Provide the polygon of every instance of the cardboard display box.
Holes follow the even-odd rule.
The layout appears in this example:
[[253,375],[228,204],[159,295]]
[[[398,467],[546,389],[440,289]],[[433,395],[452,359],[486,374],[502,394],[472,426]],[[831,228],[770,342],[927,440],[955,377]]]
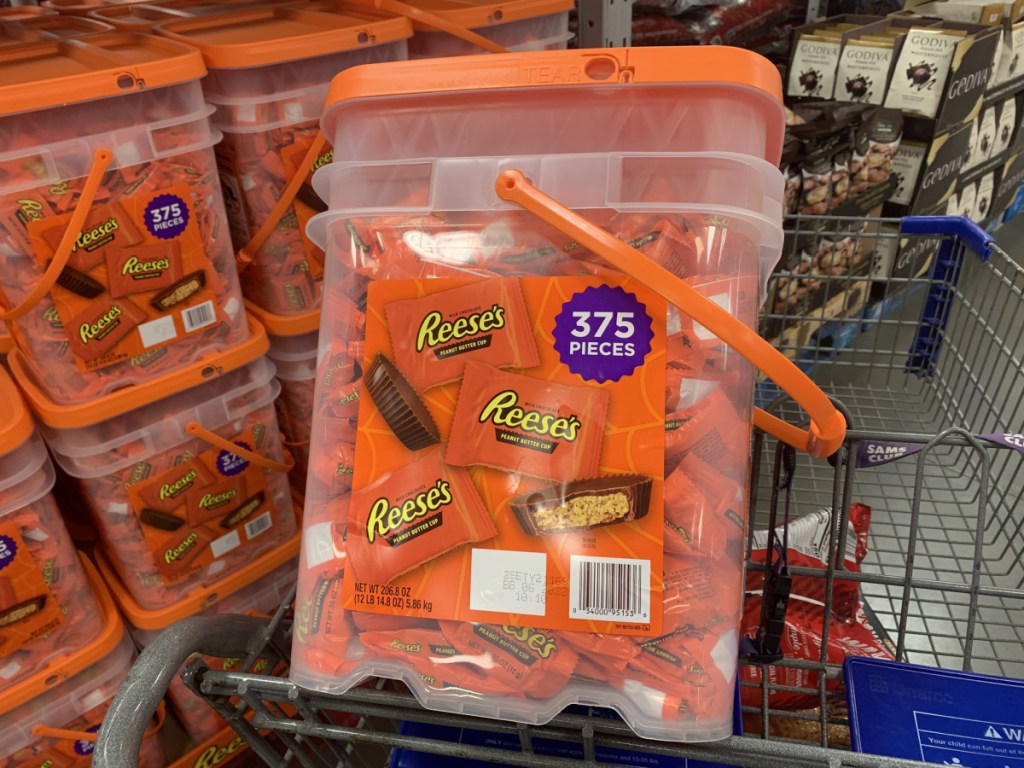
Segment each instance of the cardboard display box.
[[894,175],[900,175],[897,185],[898,197],[883,208],[883,215],[887,217],[898,217],[914,214],[922,214],[944,206],[955,190],[957,181],[970,153],[971,143],[971,128],[969,124],[959,126],[949,133],[935,135],[936,121],[909,119],[905,122],[903,142],[894,162]]
[[[991,79],[997,48],[1002,40],[1002,28],[937,18],[871,17],[845,15],[819,21],[795,30],[795,41],[789,67],[786,94],[791,99],[831,99],[877,103],[934,120],[937,134],[977,117]],[[872,66],[863,72],[855,71],[858,56]],[[878,100],[884,89],[884,100]]]

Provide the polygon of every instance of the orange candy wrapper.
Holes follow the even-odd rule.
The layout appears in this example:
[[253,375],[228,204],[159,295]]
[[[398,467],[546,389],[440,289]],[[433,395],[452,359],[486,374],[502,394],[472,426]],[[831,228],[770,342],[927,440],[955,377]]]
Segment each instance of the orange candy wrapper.
[[531,368],[540,362],[519,282],[514,279],[491,279],[411,300],[395,301],[384,307],[386,313],[397,365],[418,393],[435,386],[460,379],[468,360],[487,363],[499,368]]
[[443,465],[439,449],[434,449],[417,460],[352,493],[349,510],[347,554],[356,579],[373,583],[387,583],[396,577],[464,544],[488,540],[497,534],[497,528],[466,471]]
[[442,632],[451,644],[482,670],[486,670],[489,685],[495,683],[535,698],[545,698],[555,695],[565,686],[577,663],[578,656],[556,633],[519,626],[476,624],[461,622],[441,622]]
[[543,381],[502,371],[491,366],[472,362],[467,364],[453,420],[451,435],[445,461],[456,466],[482,465],[553,480],[596,476],[609,399],[608,392],[590,387],[578,387]]

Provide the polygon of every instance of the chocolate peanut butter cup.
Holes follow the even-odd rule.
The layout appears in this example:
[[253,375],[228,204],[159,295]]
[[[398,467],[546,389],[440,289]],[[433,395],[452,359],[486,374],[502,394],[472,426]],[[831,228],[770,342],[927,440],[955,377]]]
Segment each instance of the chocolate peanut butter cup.
[[57,285],[79,296],[90,299],[95,298],[104,292],[104,286],[87,274],[70,266],[65,266],[56,280]]
[[415,451],[440,443],[440,434],[437,426],[425,405],[405,378],[390,360],[379,353],[371,362],[364,377],[368,393],[391,430],[407,449]]
[[653,479],[643,475],[632,474],[596,477],[554,484],[513,498],[509,504],[522,528],[528,535],[539,535],[572,532],[641,519],[648,513]]

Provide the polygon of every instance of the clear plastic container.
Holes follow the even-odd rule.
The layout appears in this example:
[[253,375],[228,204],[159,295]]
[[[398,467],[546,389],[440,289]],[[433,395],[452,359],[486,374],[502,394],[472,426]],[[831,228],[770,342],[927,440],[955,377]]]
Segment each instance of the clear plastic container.
[[[344,13],[323,14],[295,8],[263,7],[162,24],[157,33],[196,46],[203,54],[211,74],[203,82],[206,99],[217,109],[212,120],[225,136],[217,148],[220,174],[231,222],[231,234],[236,248],[243,251],[240,269],[245,297],[269,312],[281,315],[299,314],[319,306],[324,256],[303,234],[304,223],[321,208],[306,180],[313,169],[330,160],[330,148],[317,142],[318,126],[329,81],[337,72],[358,65],[406,59],[406,40],[413,32],[406,19],[380,17],[354,5]],[[292,204],[278,211],[278,203],[301,168],[303,183],[291,195]]]
[[[275,613],[295,583],[299,540],[297,536],[290,541],[261,556],[225,578],[190,595],[186,600],[164,609],[148,611],[138,604],[127,591],[109,563],[102,555],[98,558],[99,566],[118,606],[127,619],[130,633],[141,651],[172,623],[196,614],[207,615],[241,614],[270,617]],[[196,744],[201,744],[228,726],[203,699],[192,693],[179,676],[175,675],[168,688],[168,698],[185,730]],[[205,661],[215,669],[240,670],[242,659],[217,659],[208,656]],[[260,671],[262,664],[258,662],[253,671]]]
[[[53,733],[51,729],[62,729],[83,734],[97,731],[114,696],[129,671],[135,656],[134,646],[109,597],[104,591],[92,566],[82,559],[84,566],[100,597],[100,628],[95,632],[89,645],[68,658],[62,676],[56,677],[45,671],[5,689],[0,701],[0,767],[5,768],[53,764],[72,768],[86,768],[91,764],[93,742]],[[142,741],[139,757],[139,768],[162,768],[167,761],[158,737],[162,719],[157,719],[147,731]]]
[[[414,0],[409,4],[438,15],[460,26],[465,27],[512,52],[518,52],[565,49],[573,35],[568,28],[569,13],[574,4],[565,0],[532,0],[504,2],[453,0]],[[409,43],[409,59],[472,55],[481,53],[480,48],[449,34],[416,24],[416,33]]]
[[[486,52],[497,53],[564,49],[573,36],[568,27],[569,12],[575,6],[571,0],[509,0],[505,2],[482,0],[379,0],[372,4],[382,17],[389,14],[405,17],[413,22],[415,33],[409,44],[409,59],[473,55]],[[307,9],[328,12],[344,11],[351,5],[345,0],[308,0]]]
[[111,30],[112,26],[96,20],[47,14],[15,21],[8,21],[0,16],[0,46],[4,45],[58,39],[68,39]]
[[[247,330],[213,150],[220,134],[211,127],[198,80],[206,73],[200,54],[173,41],[110,32],[94,34],[73,42],[55,40],[0,48],[0,264],[5,312],[0,312],[39,385],[58,403],[83,403],[130,385],[141,384],[245,341]],[[76,238],[62,236],[72,223],[81,234]]]
[[76,652],[96,638],[102,619],[82,566],[53,497],[54,473],[46,449],[33,427],[30,416],[7,373],[0,368],[0,539],[0,688],[12,685]]
[[84,16],[96,9],[104,7],[133,4],[137,0],[43,0],[40,4],[41,9],[50,13],[59,13],[63,15]]
[[52,9],[36,6],[15,6],[0,8],[0,21],[18,21],[34,19],[41,16],[56,15],[57,11]]
[[286,461],[273,404],[279,392],[272,365],[263,355],[268,345],[261,327],[253,323],[253,337],[240,351],[213,359],[186,379],[174,375],[132,391],[129,398],[119,393],[76,408],[58,406],[30,382],[26,384],[16,356],[12,365],[40,421],[40,429],[57,462],[68,475],[77,479],[90,510],[103,549],[136,601],[149,610],[171,605],[291,538],[297,528],[286,474],[292,465]]
[[238,8],[286,4],[288,0],[158,0],[158,2],[142,2],[127,4],[104,5],[88,12],[88,17],[105,23],[123,32],[136,33],[150,33],[159,24],[176,20],[219,13]]
[[[754,368],[730,343],[767,367],[787,363],[752,332],[764,286],[782,248],[781,83],[771,64],[745,51],[711,48],[584,51],[480,56],[469,70],[459,59],[384,65],[342,73],[332,82],[322,127],[334,147],[334,162],[316,174],[313,185],[329,206],[306,230],[327,256],[291,675],[303,687],[341,693],[368,675],[401,679],[428,708],[530,723],[544,723],[571,703],[613,707],[640,736],[677,741],[713,740],[732,734]],[[814,389],[814,419],[834,413],[823,394]]]
[[286,442],[295,459],[295,466],[290,474],[292,485],[299,493],[304,492],[308,468],[309,445],[316,373],[316,363],[320,316],[319,309],[297,316],[280,316],[264,312],[254,305],[247,304],[247,308],[267,330],[270,346],[267,356],[274,364],[281,391],[276,403],[278,417]]

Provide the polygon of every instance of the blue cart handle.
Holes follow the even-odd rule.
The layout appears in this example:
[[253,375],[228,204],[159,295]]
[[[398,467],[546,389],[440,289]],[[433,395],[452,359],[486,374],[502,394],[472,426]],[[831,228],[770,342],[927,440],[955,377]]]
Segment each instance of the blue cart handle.
[[917,331],[910,348],[905,370],[920,378],[931,376],[935,372],[943,344],[955,293],[966,256],[965,250],[970,249],[981,261],[987,261],[998,247],[989,233],[964,216],[918,216],[903,218],[900,229],[900,235],[942,237],[943,241],[935,255],[930,277],[931,284],[924,301]]
[[972,250],[984,262],[990,258],[994,240],[990,234],[968,218],[961,216],[908,216],[901,219],[900,230],[901,235],[956,237]]

